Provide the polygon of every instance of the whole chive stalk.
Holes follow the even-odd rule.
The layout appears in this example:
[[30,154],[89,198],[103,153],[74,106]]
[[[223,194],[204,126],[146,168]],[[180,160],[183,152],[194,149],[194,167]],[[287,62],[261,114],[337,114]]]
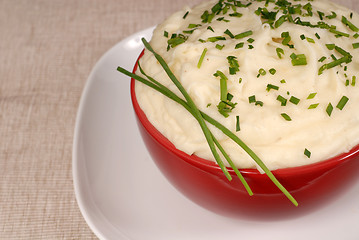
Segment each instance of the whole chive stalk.
[[[298,203],[293,197],[277,179],[257,155],[240,139],[231,131],[211,117],[204,113],[200,112],[201,116],[209,123],[215,126],[236,143],[251,157],[270,179],[278,188],[295,206],[298,206]],[[189,103],[178,97],[178,96],[162,85],[162,87],[158,87],[158,85],[152,83],[118,66],[118,71],[123,73],[130,77],[140,81],[160,92],[166,96],[177,102],[186,108],[193,116],[197,116],[194,111],[189,105]],[[164,70],[170,71],[167,65],[161,57],[160,63]],[[153,48],[152,51],[147,47],[151,47],[150,46],[145,39],[142,39],[147,49],[153,53],[154,53]],[[237,168],[229,163],[236,173],[240,173]],[[246,188],[249,193],[252,192]]]
[[[194,118],[195,117],[199,124],[203,132],[212,153],[218,164],[222,162],[216,148],[214,142],[212,135],[207,126],[201,114],[191,98],[180,82],[178,80],[162,57],[154,51],[148,42],[143,38],[142,37],[142,41],[147,49],[153,54],[164,70],[168,76],[176,86],[182,94],[186,100],[189,106],[192,109],[193,113]],[[232,179],[226,168],[222,164],[218,166],[220,166],[222,170],[225,174],[229,181]]]

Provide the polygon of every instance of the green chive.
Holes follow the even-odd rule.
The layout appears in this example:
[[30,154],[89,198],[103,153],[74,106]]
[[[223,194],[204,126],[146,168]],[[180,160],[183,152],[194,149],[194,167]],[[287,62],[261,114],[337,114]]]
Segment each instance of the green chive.
[[335,44],[326,44],[326,46],[328,49],[329,50],[333,50],[335,48]]
[[[263,76],[266,75],[266,71],[262,68],[260,68],[258,72],[260,73],[258,74]],[[257,77],[258,77],[258,76],[257,75]]]
[[299,55],[292,53],[294,54],[290,54],[292,55],[290,56],[292,60],[291,61],[293,66],[307,65],[307,63],[306,56],[303,54],[297,54]]
[[232,56],[228,56],[227,59],[230,66],[229,69],[230,74],[232,75],[236,74],[239,70],[239,64],[237,58],[238,57]]
[[307,108],[310,109],[314,109],[318,107],[319,103],[314,103],[316,104],[312,104]]
[[236,132],[240,131],[240,127],[239,116],[236,116]]
[[234,38],[235,36],[231,33],[229,29],[226,29],[226,31],[224,33],[228,35],[230,38]]
[[256,98],[255,95],[253,95],[248,98],[249,99],[249,103],[253,103],[256,102]]
[[214,75],[216,77],[220,77],[220,100],[222,101],[226,101],[227,99],[227,82],[228,78],[224,75],[224,73],[218,70],[217,71]]
[[271,84],[268,84],[266,89],[268,92],[272,89],[275,90],[279,90],[279,87],[275,85]]
[[348,97],[344,96],[343,96],[338,103],[336,107],[337,108],[340,110],[342,110],[347,103],[349,99]]
[[213,37],[209,37],[207,40],[207,41],[212,42],[214,42],[222,40],[226,40],[226,38],[221,36],[217,36]]
[[326,111],[329,117],[330,116],[331,116],[333,109],[333,107],[331,103],[329,103],[326,109]]
[[239,42],[241,43],[236,44],[235,49],[242,48],[244,46],[244,42]]
[[359,43],[353,43],[352,45],[354,49],[355,49],[359,48]]
[[246,31],[241,33],[234,36],[235,39],[240,39],[246,37],[247,37],[253,34],[253,31],[249,30],[250,31]]
[[223,49],[225,45],[221,45],[217,44],[216,45],[215,47],[220,50],[222,50]]
[[327,58],[324,56],[322,57],[318,60],[318,62],[322,62]]
[[276,29],[277,28],[283,24],[286,20],[287,15],[286,17],[286,15],[283,15],[279,18],[278,19],[275,23],[274,25]]
[[315,43],[314,39],[307,37],[306,36],[306,40],[310,43]]
[[304,155],[308,157],[309,159],[311,156],[311,152],[306,148],[305,147],[304,154]]
[[281,106],[286,106],[287,102],[287,99],[280,95],[279,94],[276,100],[278,100],[281,104]]
[[214,32],[213,28],[210,26],[208,26],[207,29],[213,32]]
[[342,16],[342,23],[343,23],[351,29],[352,31],[357,32],[359,31],[359,28],[357,27],[346,18],[347,17]]
[[307,98],[308,99],[312,99],[318,94],[316,93],[310,93]]
[[202,53],[198,62],[197,67],[200,68],[203,62],[205,55],[207,51],[207,47],[206,49],[205,47]]
[[185,19],[189,13],[189,11],[188,11],[184,14],[183,19]]
[[284,56],[284,50],[281,48],[276,48],[276,52],[278,57],[281,59],[282,57],[283,54]]
[[269,70],[270,74],[273,75],[276,73],[276,69],[272,68],[270,69]]
[[300,101],[301,100],[293,96],[291,96],[291,98],[289,100],[290,102],[296,105],[298,105]]
[[[216,140],[207,128],[202,123],[201,118],[202,117],[208,122],[215,126],[225,134],[246,151],[249,155],[258,165],[278,188],[282,191],[289,200],[296,206],[298,206],[298,203],[293,197],[283,186],[255,153],[241,140],[237,136],[215,120],[204,113],[200,111],[201,117],[198,116],[195,104],[193,107],[191,100],[187,102],[180,98],[172,92],[167,88],[160,84],[156,85],[118,66],[117,70],[126,75],[140,81],[145,84],[151,87],[160,92],[166,96],[177,102],[187,109],[198,121],[201,126],[204,126],[203,131],[209,144],[215,158],[222,170],[228,178],[228,171],[223,167],[223,163],[221,161],[217,161],[219,157],[216,151],[211,143],[215,142],[219,149],[221,147]],[[144,42],[146,48],[154,54],[156,58],[169,76],[175,83],[177,85],[177,80],[171,72],[168,66],[161,57],[155,52],[153,50],[146,40],[143,37],[142,41]],[[253,195],[248,185],[243,177],[238,170],[233,164],[228,157],[228,162],[244,185],[250,195]],[[179,86],[180,92],[182,89],[181,84]],[[185,98],[187,98],[186,92],[184,92]],[[149,78],[149,80],[155,80],[150,78]],[[221,150],[222,153],[226,153],[225,152]],[[225,158],[227,159],[226,155],[224,154]]]
[[285,113],[281,113],[281,116],[287,121],[292,121],[292,118],[291,120],[290,116]]

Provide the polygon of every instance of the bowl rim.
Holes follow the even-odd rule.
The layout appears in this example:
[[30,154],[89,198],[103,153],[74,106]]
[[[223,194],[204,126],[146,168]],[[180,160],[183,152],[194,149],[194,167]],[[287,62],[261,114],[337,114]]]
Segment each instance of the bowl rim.
[[[190,164],[203,168],[207,168],[216,171],[223,172],[216,162],[199,157],[195,155],[190,155],[178,149],[161,133],[153,126],[139,105],[136,97],[135,88],[135,79],[131,78],[130,87],[130,94],[133,107],[137,118],[145,129],[150,135],[154,139],[162,146],[166,149]],[[348,151],[327,159],[317,162],[309,164],[293,167],[282,168],[270,171],[275,175],[280,176],[284,176],[307,174],[317,171],[325,171],[332,169],[348,160],[353,159],[355,155],[359,155],[359,144]],[[254,176],[256,175],[261,176],[266,175],[253,168],[240,168],[238,169],[242,174]],[[138,62],[146,50],[142,50],[133,68],[133,73],[135,73],[138,67]],[[226,167],[232,176],[237,175],[231,167]]]

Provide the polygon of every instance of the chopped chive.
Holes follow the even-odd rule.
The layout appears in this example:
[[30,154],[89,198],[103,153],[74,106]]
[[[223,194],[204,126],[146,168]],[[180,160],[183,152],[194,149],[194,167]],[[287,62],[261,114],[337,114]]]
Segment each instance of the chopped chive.
[[169,34],[167,31],[164,31],[164,37],[168,38]]
[[247,41],[247,42],[252,43],[255,41],[253,38],[249,38]]
[[306,38],[304,34],[300,35],[301,40],[304,40]]
[[343,96],[338,103],[336,107],[337,108],[340,110],[342,110],[347,103],[349,99],[348,97],[344,96]]
[[307,37],[306,36],[306,40],[310,43],[315,43],[315,40],[311,38]]
[[215,47],[220,50],[222,50],[223,49],[225,45],[216,44],[216,46]]
[[188,11],[184,14],[183,19],[185,19],[189,13],[189,11]]
[[315,36],[318,38],[316,39],[320,39],[320,35],[317,33],[315,33]]
[[324,56],[322,57],[318,60],[318,62],[322,62],[327,58]]
[[291,42],[291,36],[290,38],[289,32],[282,32],[281,35],[282,39],[283,37],[282,44],[285,45],[289,45],[290,40]]
[[311,156],[311,152],[306,148],[305,147],[304,154],[304,155],[308,157],[309,159]]
[[255,104],[255,106],[259,106],[263,107],[264,103],[261,101],[256,101]]
[[351,85],[354,86],[356,85],[356,76],[353,76],[352,79]]
[[197,67],[200,68],[203,62],[205,55],[207,51],[207,48],[204,48],[202,53],[198,62]]
[[328,49],[329,50],[333,50],[335,48],[335,44],[326,44],[326,46]]
[[357,27],[346,18],[347,17],[342,16],[342,23],[343,23],[351,29],[352,31],[357,32],[359,31],[359,28]]
[[188,27],[189,28],[191,29],[194,28],[201,26],[201,24],[189,24]]
[[238,17],[238,18],[242,16],[243,14],[236,12],[229,14],[229,16],[234,17]]
[[310,93],[307,98],[308,99],[312,99],[318,94],[316,93]]
[[306,56],[303,54],[297,54],[299,55],[292,53],[294,54],[290,54],[292,55],[290,56],[292,60],[291,61],[293,66],[307,65],[307,63]]
[[230,66],[229,69],[230,74],[232,75],[236,74],[239,70],[239,64],[237,58],[238,57],[232,56],[228,56],[227,59]]
[[281,113],[281,116],[287,121],[291,121],[292,120],[289,115],[285,113]]
[[[259,75],[263,76],[266,75],[266,71],[262,68],[260,68],[258,72],[259,74]],[[258,76],[257,75],[257,77],[258,77]]]
[[213,37],[209,37],[207,40],[207,41],[212,42],[214,42],[222,40],[226,40],[226,38],[221,36],[217,36]]
[[220,77],[220,100],[222,101],[226,101],[227,99],[227,82],[228,78],[224,75],[224,73],[218,70],[217,70],[215,74],[213,75],[216,77]]
[[329,117],[330,116],[331,116],[333,109],[333,107],[331,103],[329,103],[326,109],[326,111]]
[[227,29],[223,32],[226,34],[231,38],[234,38],[235,37],[231,32],[229,29]]
[[337,14],[336,13],[332,11],[331,13],[333,14],[330,15],[325,16],[329,19],[332,19],[337,17]]
[[287,80],[283,79],[279,82],[283,84],[284,83],[286,83],[286,81]]
[[256,102],[256,98],[255,95],[253,95],[248,98],[249,99],[249,103],[253,103]]
[[301,100],[293,96],[291,96],[291,98],[289,100],[290,102],[296,105],[298,105],[300,101]]
[[316,104],[312,104],[307,108],[310,109],[314,109],[318,107],[319,103],[314,103]]
[[286,106],[287,103],[287,99],[280,95],[278,95],[276,99],[277,100],[281,103],[281,106]]
[[275,90],[279,90],[279,87],[275,85],[271,84],[268,84],[266,89],[268,92],[272,89]]
[[358,32],[357,34],[356,32],[353,36],[356,40],[359,36]]
[[253,31],[249,30],[244,32],[243,32],[234,36],[235,39],[240,39],[246,37],[247,37],[253,34]]
[[276,48],[276,52],[278,57],[281,59],[282,57],[283,54],[284,56],[284,50],[281,48]]
[[352,45],[354,49],[355,49],[359,48],[359,43],[353,43]]
[[342,32],[335,29],[330,29],[329,32],[336,34],[336,37],[348,37],[351,36],[347,33]]
[[208,26],[207,29],[213,32],[214,32],[213,28],[210,26]]
[[240,127],[239,116],[236,116],[236,132],[240,131]]
[[272,68],[270,69],[269,70],[270,74],[273,75],[276,73],[276,69]]
[[242,48],[244,46],[244,42],[239,42],[241,43],[236,44],[235,49]]
[[349,79],[346,79],[345,84],[345,86],[349,86],[350,82],[349,83]]
[[286,20],[287,16],[285,15],[281,15],[283,16],[279,17],[277,21],[276,20],[274,24],[275,28],[277,28],[283,24]]
[[252,45],[248,45],[248,49],[253,49],[255,47]]

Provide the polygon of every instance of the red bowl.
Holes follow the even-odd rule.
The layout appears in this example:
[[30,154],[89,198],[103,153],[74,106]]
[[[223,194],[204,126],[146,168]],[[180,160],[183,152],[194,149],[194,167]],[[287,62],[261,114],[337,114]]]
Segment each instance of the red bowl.
[[[293,196],[300,204],[296,208],[265,174],[261,174],[255,169],[239,169],[253,191],[254,195],[250,197],[233,170],[229,168],[229,172],[234,179],[229,182],[217,164],[209,160],[203,159],[194,155],[189,155],[179,150],[151,124],[137,102],[135,91],[135,82],[132,78],[130,87],[132,102],[141,135],[148,150],[155,163],[168,180],[181,192],[192,201],[205,208],[219,214],[229,216],[243,216],[257,218],[281,218],[301,215],[314,210],[335,199],[338,195],[343,193],[356,179],[359,166],[359,145],[348,152],[318,163],[297,167],[276,170],[272,172],[281,183]],[[136,63],[134,71],[138,68]]]

